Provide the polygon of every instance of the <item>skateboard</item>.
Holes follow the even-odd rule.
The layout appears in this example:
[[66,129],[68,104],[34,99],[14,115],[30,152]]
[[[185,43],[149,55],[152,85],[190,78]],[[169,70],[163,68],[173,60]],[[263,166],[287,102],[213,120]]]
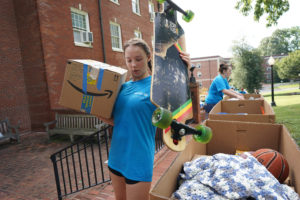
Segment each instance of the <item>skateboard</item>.
[[154,65],[152,71],[151,93],[150,98],[152,103],[157,107],[152,116],[152,124],[164,130],[163,131],[163,140],[167,147],[174,151],[183,151],[186,146],[186,135],[192,134],[195,140],[204,143],[209,142],[212,136],[211,129],[200,124],[195,127],[189,126],[183,123],[192,116],[192,102],[189,87],[188,66],[180,57],[181,46],[178,42],[179,38],[185,33],[177,21],[177,11],[182,12],[184,21],[190,21],[193,17],[194,14],[190,11],[185,12],[170,0],[156,0],[160,3],[167,3],[167,7],[165,7],[163,12],[155,13],[154,28],[155,38],[154,52],[153,57]]

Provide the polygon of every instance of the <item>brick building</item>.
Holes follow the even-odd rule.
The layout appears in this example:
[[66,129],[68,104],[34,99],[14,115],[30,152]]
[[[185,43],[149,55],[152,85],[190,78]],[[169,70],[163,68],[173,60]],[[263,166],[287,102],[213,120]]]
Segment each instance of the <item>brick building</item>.
[[0,4],[0,20],[1,24],[0,33],[0,66],[1,70],[0,77],[0,119],[8,117],[13,124],[20,124],[21,131],[25,132],[42,128],[44,123],[52,120],[54,112],[66,112],[58,103],[67,59],[92,59],[108,63],[117,66],[125,67],[122,48],[124,41],[134,37],[141,37],[152,45],[153,25],[153,12],[158,8],[155,0],[66,0],[62,1],[56,0],[2,0]]
[[[191,58],[191,63],[197,67],[194,71],[194,74],[198,82],[200,82],[204,90],[208,90],[213,80],[218,74],[219,64],[224,63],[230,64],[230,59],[232,58],[224,58],[220,56],[212,56],[208,57],[205,57]],[[262,65],[264,73],[265,80],[266,84],[271,82],[271,68],[269,64],[268,65],[268,60],[271,56],[267,56],[263,58],[263,61]],[[276,55],[272,57],[276,60],[280,59],[287,56],[288,55]]]
[[218,75],[219,65],[222,63],[230,63],[230,58],[224,58],[220,56],[211,56],[209,57],[205,57],[191,58],[191,60],[192,64],[196,66],[195,71],[194,69],[194,74],[198,82],[199,81],[201,83],[201,87],[206,89],[208,90],[214,78]]

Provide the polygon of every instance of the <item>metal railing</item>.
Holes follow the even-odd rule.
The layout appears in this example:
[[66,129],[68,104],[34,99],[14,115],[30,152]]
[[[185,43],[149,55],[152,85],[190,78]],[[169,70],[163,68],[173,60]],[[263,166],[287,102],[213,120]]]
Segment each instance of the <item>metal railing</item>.
[[100,184],[105,183],[110,181],[110,179],[107,167],[104,167],[105,163],[108,159],[109,135],[109,127],[108,127],[80,140],[77,142],[51,155],[50,158],[53,164],[58,197],[59,200],[63,197],[74,193]]
[[[58,197],[59,200],[66,196],[110,181],[109,173],[108,168],[105,163],[108,159],[109,145],[109,129],[112,127],[107,127],[102,130],[82,139],[75,143],[70,145],[63,149],[51,155],[50,158],[53,164],[57,191]],[[157,128],[157,132],[155,138],[155,154],[165,146],[162,139],[162,130]]]

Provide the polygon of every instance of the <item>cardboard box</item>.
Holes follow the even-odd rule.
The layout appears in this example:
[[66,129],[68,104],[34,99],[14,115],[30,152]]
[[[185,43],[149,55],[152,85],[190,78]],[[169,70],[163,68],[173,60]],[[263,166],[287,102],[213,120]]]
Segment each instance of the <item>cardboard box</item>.
[[185,150],[179,153],[174,161],[154,186],[150,192],[150,200],[163,200],[170,199],[176,188],[177,178],[185,162],[192,160],[195,155],[212,155],[218,153],[235,154],[236,150],[247,151],[254,151],[261,148],[270,148],[278,151],[282,153],[288,162],[290,171],[289,176],[291,183],[291,185],[298,194],[300,194],[300,151],[297,145],[290,135],[287,129],[284,125],[265,123],[241,122],[212,120],[208,120],[204,123],[211,128],[213,132],[212,140],[207,144],[203,144],[190,140]]
[[254,122],[271,123],[275,123],[275,114],[273,109],[269,103],[267,101],[263,100],[241,100],[237,101],[221,101],[217,104],[214,107],[210,112],[209,115],[209,119],[216,120],[221,120],[242,121]]
[[[245,100],[253,100],[264,99],[264,97],[260,94],[249,93],[245,94],[241,94],[244,96]],[[229,100],[232,98],[230,97],[226,95],[227,96],[224,96],[223,100]]]
[[92,60],[87,60],[78,59],[74,60],[69,60],[66,67],[62,90],[61,95],[59,100],[59,104],[65,107],[73,109],[78,111],[95,115],[106,118],[111,118],[113,107],[121,86],[125,81],[127,70],[96,61]]

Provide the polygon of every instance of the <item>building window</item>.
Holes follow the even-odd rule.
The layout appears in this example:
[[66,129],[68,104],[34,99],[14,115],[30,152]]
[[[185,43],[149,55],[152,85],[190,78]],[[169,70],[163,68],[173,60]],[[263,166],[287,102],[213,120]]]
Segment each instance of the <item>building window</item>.
[[149,7],[150,21],[153,22],[154,20],[155,15],[154,10],[154,4],[151,2],[149,2]]
[[110,0],[110,1],[119,5],[119,0]]
[[120,25],[113,22],[110,22],[111,41],[112,45],[112,49],[116,51],[122,51],[122,47],[121,30]]
[[139,0],[132,0],[132,11],[136,14],[140,15],[140,11]]
[[139,30],[135,30],[134,33],[135,38],[139,38],[142,39],[142,34]]
[[197,73],[198,78],[201,78],[202,74],[199,70]]
[[92,32],[90,32],[89,22],[87,13],[80,10],[74,9],[76,8],[71,8],[71,15],[73,31],[74,41],[75,45],[82,46],[91,46],[91,44],[93,41],[93,36]]

